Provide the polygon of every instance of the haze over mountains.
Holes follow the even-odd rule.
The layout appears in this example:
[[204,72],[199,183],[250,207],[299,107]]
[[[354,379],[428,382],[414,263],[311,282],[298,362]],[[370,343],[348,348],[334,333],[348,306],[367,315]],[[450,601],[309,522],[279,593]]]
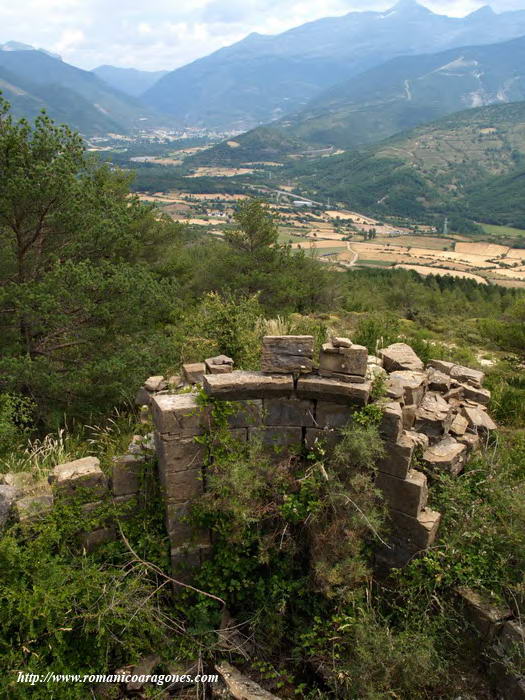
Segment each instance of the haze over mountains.
[[110,132],[125,133],[145,123],[162,120],[141,102],[117,90],[91,72],[82,70],[70,65],[48,52],[30,47],[21,49],[15,42],[11,42],[0,51],[0,91],[12,105],[15,116],[35,117],[43,108],[58,122],[68,124],[88,136]]
[[278,124],[285,132],[310,143],[333,145],[348,148],[379,141],[401,131],[454,112],[495,103],[513,102],[525,99],[525,36],[511,41],[485,46],[463,47],[439,53],[396,58],[334,87],[317,97],[303,110]]
[[275,36],[250,35],[241,41],[172,72],[150,72],[105,65],[88,72],[72,66],[50,52],[13,41],[0,45],[0,89],[13,106],[15,115],[33,117],[43,108],[59,122],[66,122],[87,136],[111,132],[128,133],[135,129],[169,125],[174,128],[196,127],[213,130],[240,131],[264,122],[265,130],[239,137],[242,147],[233,154],[228,146],[217,149],[216,156],[234,162],[248,153],[260,158],[325,146],[351,148],[373,143],[404,130],[466,108],[525,99],[525,10],[496,14],[487,6],[460,19],[436,14],[412,0],[402,0],[387,12],[353,12],[344,16],[317,20]]
[[525,35],[525,10],[496,14],[487,6],[460,19],[436,14],[412,0],[402,0],[388,12],[353,12],[341,17],[317,20],[275,36],[251,35],[239,42],[171,72],[146,91],[143,98],[149,105],[174,117],[183,124],[219,128],[247,129],[262,122],[269,122],[298,110],[326,89],[397,56],[434,52],[460,46],[490,44]]
[[132,68],[122,68],[109,65],[103,65],[96,68],[92,71],[100,78],[113,87],[135,97],[139,97],[147,90],[155,84],[158,80],[166,75],[169,71],[143,71]]

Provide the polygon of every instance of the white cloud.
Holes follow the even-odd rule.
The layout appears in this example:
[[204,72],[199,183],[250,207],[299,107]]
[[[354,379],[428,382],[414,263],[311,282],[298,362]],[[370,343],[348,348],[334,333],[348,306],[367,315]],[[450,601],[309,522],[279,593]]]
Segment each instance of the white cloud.
[[[85,68],[91,68],[103,63],[147,69],[175,68],[239,40],[251,32],[278,33],[308,21],[331,15],[341,15],[354,10],[385,10],[397,0],[270,0],[148,0],[77,0],[0,0],[0,43],[11,40],[17,40],[61,53],[65,60]],[[464,15],[482,5],[485,0],[422,0],[433,11],[456,16]],[[523,7],[525,0],[498,0],[492,5],[498,11]]]
[[53,51],[62,54],[70,54],[78,51],[85,39],[84,33],[79,29],[67,29],[62,32],[58,41],[54,44],[52,46]]

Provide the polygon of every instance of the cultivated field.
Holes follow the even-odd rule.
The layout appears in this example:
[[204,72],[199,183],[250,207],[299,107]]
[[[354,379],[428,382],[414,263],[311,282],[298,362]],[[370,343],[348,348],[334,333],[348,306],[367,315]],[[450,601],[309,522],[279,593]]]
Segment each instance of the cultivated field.
[[[414,270],[424,275],[433,274],[473,279],[483,284],[492,283],[520,287],[525,284],[525,250],[487,242],[475,242],[462,236],[446,237],[437,235],[430,229],[423,233],[382,223],[349,210],[294,207],[293,200],[299,196],[291,192],[289,198],[268,202],[279,221],[279,240],[290,244],[293,249],[317,251],[319,259],[345,267],[360,266],[395,267]],[[191,194],[175,191],[168,194],[142,195],[144,201],[155,202],[174,219],[188,224],[209,227],[211,235],[219,235],[232,224],[236,204],[247,195],[207,194]],[[199,168],[200,174],[208,174],[211,169],[219,176],[239,174],[241,169],[215,168]],[[273,196],[273,192],[267,188],[259,193],[265,197]],[[363,240],[372,234],[372,240]]]

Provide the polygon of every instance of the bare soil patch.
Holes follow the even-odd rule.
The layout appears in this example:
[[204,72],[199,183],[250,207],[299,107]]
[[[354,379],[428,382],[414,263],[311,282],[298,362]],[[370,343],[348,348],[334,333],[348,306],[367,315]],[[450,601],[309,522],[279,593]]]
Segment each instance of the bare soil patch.
[[487,280],[484,278],[474,274],[466,272],[435,267],[428,267],[416,265],[404,264],[397,264],[395,268],[409,269],[414,270],[420,274],[425,275],[437,275],[444,276],[448,275],[454,277],[465,278],[472,279],[482,284],[487,284]]

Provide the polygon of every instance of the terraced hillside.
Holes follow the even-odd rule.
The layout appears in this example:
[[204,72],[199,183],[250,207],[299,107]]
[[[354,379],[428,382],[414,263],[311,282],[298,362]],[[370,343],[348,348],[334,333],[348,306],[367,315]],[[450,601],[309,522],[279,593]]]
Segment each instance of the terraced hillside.
[[523,228],[525,221],[525,204],[521,195],[525,166],[525,101],[464,111],[392,138],[361,152],[350,152],[331,158],[295,165],[295,174],[312,195],[335,197],[349,206],[380,215],[393,214],[418,217],[440,214],[489,222],[513,225]]

